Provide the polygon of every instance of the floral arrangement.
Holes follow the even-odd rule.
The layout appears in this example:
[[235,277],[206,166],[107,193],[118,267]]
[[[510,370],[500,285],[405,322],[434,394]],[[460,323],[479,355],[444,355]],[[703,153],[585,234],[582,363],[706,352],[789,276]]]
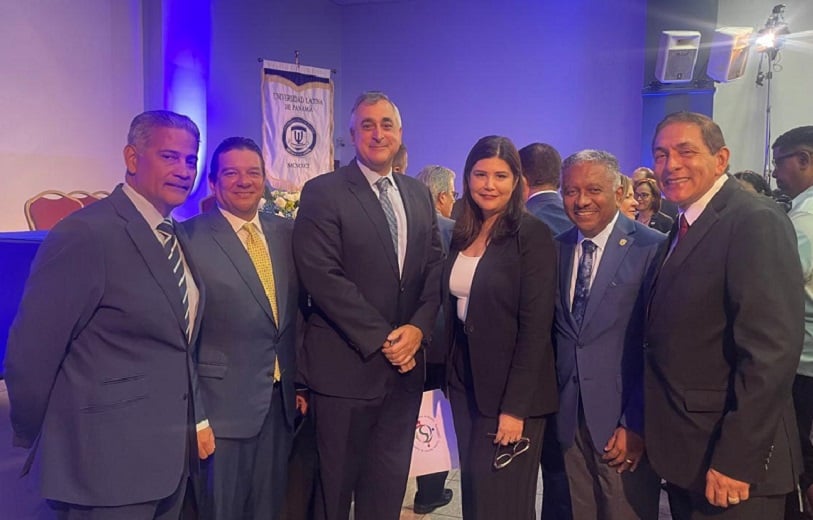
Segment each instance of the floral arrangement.
[[262,207],[262,211],[272,213],[282,217],[292,219],[296,218],[299,206],[300,198],[300,192],[292,192],[280,190],[272,190],[266,193],[265,202]]

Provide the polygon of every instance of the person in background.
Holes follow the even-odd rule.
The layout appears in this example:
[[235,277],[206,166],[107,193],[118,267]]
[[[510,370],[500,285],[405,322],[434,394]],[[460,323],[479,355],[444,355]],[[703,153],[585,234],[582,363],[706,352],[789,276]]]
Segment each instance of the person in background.
[[740,185],[748,191],[772,197],[772,193],[768,184],[762,176],[751,170],[744,170],[734,174],[733,177],[739,181]]
[[679,222],[662,251],[659,268],[649,299],[645,340],[645,438],[652,467],[666,482],[672,516],[676,520],[707,518],[770,520],[782,518],[786,494],[796,488],[800,461],[791,390],[803,343],[804,323],[803,279],[794,231],[789,219],[772,201],[746,192],[726,172],[730,154],[719,126],[706,115],[679,111],[665,117],[657,126],[652,145],[656,176],[666,196],[681,208]]
[[402,139],[401,117],[394,103],[382,92],[366,92],[358,97],[351,111],[350,130],[357,159],[333,173],[312,178],[304,186],[293,234],[294,258],[303,285],[312,302],[304,335],[301,372],[310,391],[310,404],[314,414],[320,469],[320,490],[315,513],[317,519],[348,519],[352,499],[355,520],[398,520],[406,487],[414,436],[424,382],[425,363],[421,344],[432,334],[440,303],[440,275],[442,255],[434,203],[427,188],[413,177],[392,174],[392,161]]
[[574,518],[581,520],[653,519],[658,517],[660,481],[651,468],[644,450],[643,429],[643,340],[645,303],[659,247],[667,237],[625,216],[618,210],[624,195],[617,159],[606,151],[584,150],[566,158],[562,170],[562,193],[566,210],[575,227],[557,237],[559,257],[559,285],[554,332],[560,399],[557,421],[558,438],[563,448]]
[[526,182],[529,194],[526,203],[527,210],[547,225],[551,230],[554,236],[570,228],[571,224],[565,213],[562,203],[562,198],[559,193],[559,176],[561,165],[561,158],[557,150],[548,144],[540,143],[532,143],[519,150],[523,176]]
[[443,277],[449,350],[447,380],[459,450],[463,515],[465,519],[509,518],[519,520],[533,520],[540,455],[546,415],[556,411],[557,397],[551,330],[556,289],[555,249],[549,228],[523,209],[520,155],[506,137],[488,136],[477,141],[466,159],[464,174],[463,212],[455,227]]
[[[442,166],[431,165],[424,167],[415,177],[428,187],[434,201],[444,258],[448,253],[455,221],[449,218],[453,204],[457,197],[454,187],[455,172]],[[453,496],[453,490],[444,487],[449,471],[435,473],[416,477],[417,489],[414,499],[413,510],[418,514],[427,514],[449,503]],[[443,311],[441,307],[426,353],[426,379],[423,391],[443,388],[446,361],[443,341],[444,334]]]
[[[634,170],[630,177],[633,182],[633,187],[639,180],[648,179],[656,180],[653,170],[649,167],[641,166]],[[664,213],[674,220],[678,217],[678,206],[667,199],[661,197],[661,207],[660,211]],[[662,187],[658,186],[658,190],[662,193]]]
[[393,173],[406,174],[408,165],[408,152],[406,146],[403,144],[401,144],[393,159]]
[[132,120],[123,153],[126,177],[111,195],[66,217],[49,232],[34,260],[19,311],[10,330],[4,373],[9,396],[15,445],[34,450],[40,467],[40,490],[59,519],[111,518],[176,520],[181,514],[189,482],[197,475],[197,457],[205,459],[215,451],[214,437],[197,393],[197,371],[192,352],[200,324],[203,291],[200,275],[189,257],[186,235],[170,216],[173,209],[184,203],[195,182],[200,134],[194,122],[184,115],[161,110],[144,112]]
[[249,138],[231,137],[221,142],[212,155],[208,181],[217,201],[217,207],[182,223],[189,237],[189,253],[195,260],[208,291],[199,340],[197,360],[201,394],[218,447],[217,453],[204,464],[204,498],[200,515],[205,519],[228,520],[242,517],[276,519],[279,515],[286,485],[287,467],[296,412],[294,382],[296,374],[296,326],[299,310],[298,282],[291,250],[292,221],[258,210],[266,178],[265,166],[259,146]]
[[663,233],[670,233],[674,220],[660,211],[661,203],[661,194],[657,182],[651,179],[644,179],[634,183],[634,195],[638,204],[636,220],[641,223]]
[[619,173],[619,177],[622,189],[623,196],[619,208],[622,214],[631,219],[636,221],[636,215],[638,203],[634,195],[633,183],[631,179],[622,173]]
[[804,337],[800,360],[793,383],[793,395],[798,431],[802,449],[803,469],[799,479],[799,485],[804,497],[806,517],[801,514],[796,493],[792,493],[787,503],[786,518],[810,518],[813,502],[813,445],[810,438],[813,427],[813,247],[813,159],[813,126],[803,126],[792,129],[777,138],[772,147],[774,169],[772,175],[776,179],[778,188],[786,195],[792,198],[792,207],[788,215],[796,233],[798,253],[802,267],[804,290]]

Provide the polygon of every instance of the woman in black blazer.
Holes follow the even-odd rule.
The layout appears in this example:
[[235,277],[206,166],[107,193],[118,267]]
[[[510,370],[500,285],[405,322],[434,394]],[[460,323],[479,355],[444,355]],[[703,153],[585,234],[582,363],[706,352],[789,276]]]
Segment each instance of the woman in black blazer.
[[448,299],[446,322],[450,344],[447,383],[458,441],[461,469],[463,516],[466,520],[504,518],[520,520],[534,518],[537,477],[546,415],[556,411],[558,401],[551,336],[555,294],[556,266],[554,245],[549,227],[524,211],[520,160],[514,145],[505,137],[489,136],[479,140],[470,152],[465,165],[463,211],[456,224],[443,278],[445,293]]
[[660,212],[662,200],[661,193],[656,181],[653,179],[645,178],[634,183],[634,195],[638,204],[636,220],[641,223],[659,231],[663,233],[669,233],[673,224],[673,219],[664,213]]

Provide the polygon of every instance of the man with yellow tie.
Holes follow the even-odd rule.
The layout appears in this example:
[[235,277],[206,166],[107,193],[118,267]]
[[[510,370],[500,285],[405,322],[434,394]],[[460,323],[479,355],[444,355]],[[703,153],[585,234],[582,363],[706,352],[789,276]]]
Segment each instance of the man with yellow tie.
[[242,518],[278,518],[285,489],[288,459],[296,410],[294,384],[296,323],[299,310],[297,279],[291,251],[292,221],[258,211],[265,180],[265,167],[260,148],[250,138],[232,137],[223,141],[213,153],[208,181],[218,203],[213,209],[183,223],[190,240],[189,254],[194,258],[206,285],[207,295],[199,338],[198,365],[202,400],[217,446],[216,454],[205,462],[201,517],[223,520]]

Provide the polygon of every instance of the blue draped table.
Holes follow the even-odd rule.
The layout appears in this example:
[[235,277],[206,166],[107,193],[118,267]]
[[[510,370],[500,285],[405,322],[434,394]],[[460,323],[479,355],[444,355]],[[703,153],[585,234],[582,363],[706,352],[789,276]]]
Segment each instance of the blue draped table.
[[0,367],[2,367],[6,349],[9,329],[14,318],[21,300],[25,283],[27,279],[32,261],[39,247],[48,231],[25,231],[23,232],[6,232],[0,233]]

